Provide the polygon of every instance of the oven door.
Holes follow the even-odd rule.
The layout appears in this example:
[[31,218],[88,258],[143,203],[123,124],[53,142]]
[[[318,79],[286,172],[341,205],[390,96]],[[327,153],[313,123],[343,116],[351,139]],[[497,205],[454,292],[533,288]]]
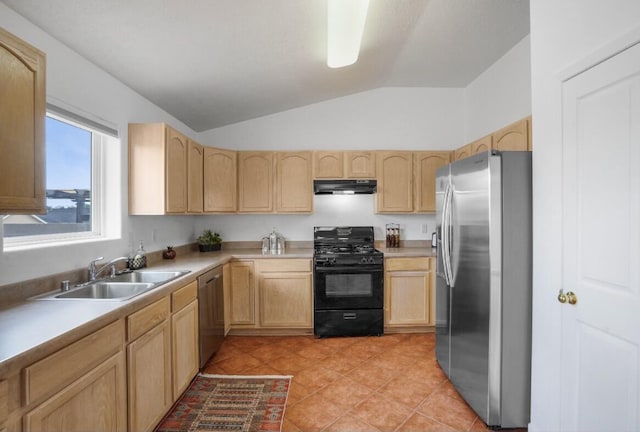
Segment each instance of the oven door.
[[375,309],[383,307],[383,266],[359,266],[347,266],[315,267],[314,272],[314,297],[316,310],[365,309]]

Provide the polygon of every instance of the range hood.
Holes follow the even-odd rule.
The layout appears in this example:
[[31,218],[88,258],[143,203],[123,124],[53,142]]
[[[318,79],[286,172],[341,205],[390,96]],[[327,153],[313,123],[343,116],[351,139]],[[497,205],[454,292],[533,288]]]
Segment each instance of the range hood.
[[318,195],[327,194],[374,194],[377,190],[377,181],[375,180],[314,180],[314,194]]

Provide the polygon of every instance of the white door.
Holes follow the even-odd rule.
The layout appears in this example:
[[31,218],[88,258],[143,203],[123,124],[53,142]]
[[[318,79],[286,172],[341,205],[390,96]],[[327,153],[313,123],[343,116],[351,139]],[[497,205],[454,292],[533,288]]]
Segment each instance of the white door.
[[563,239],[562,286],[565,294],[570,291],[577,296],[577,304],[562,304],[562,357],[557,365],[561,368],[562,431],[640,431],[639,393],[640,343],[640,43],[568,80],[563,85],[563,162],[562,184],[563,202],[562,215]]

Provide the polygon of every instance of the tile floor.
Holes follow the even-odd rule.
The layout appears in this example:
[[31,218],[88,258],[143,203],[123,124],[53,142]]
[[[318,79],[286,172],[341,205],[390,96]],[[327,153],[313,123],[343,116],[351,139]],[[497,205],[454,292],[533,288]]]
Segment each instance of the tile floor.
[[229,336],[216,354],[205,367],[205,373],[260,375],[269,374],[293,376],[283,427],[283,431],[483,431],[489,430],[461,398],[445,377],[436,362],[434,353],[435,341],[433,333],[420,334],[398,334],[373,337],[317,339],[311,336]]

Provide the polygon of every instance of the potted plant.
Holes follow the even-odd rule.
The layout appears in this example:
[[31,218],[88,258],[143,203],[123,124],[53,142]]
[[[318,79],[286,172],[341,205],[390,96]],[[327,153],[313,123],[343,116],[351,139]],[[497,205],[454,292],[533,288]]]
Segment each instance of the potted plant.
[[221,247],[222,240],[219,233],[206,229],[197,239],[198,245],[200,252],[219,251]]

